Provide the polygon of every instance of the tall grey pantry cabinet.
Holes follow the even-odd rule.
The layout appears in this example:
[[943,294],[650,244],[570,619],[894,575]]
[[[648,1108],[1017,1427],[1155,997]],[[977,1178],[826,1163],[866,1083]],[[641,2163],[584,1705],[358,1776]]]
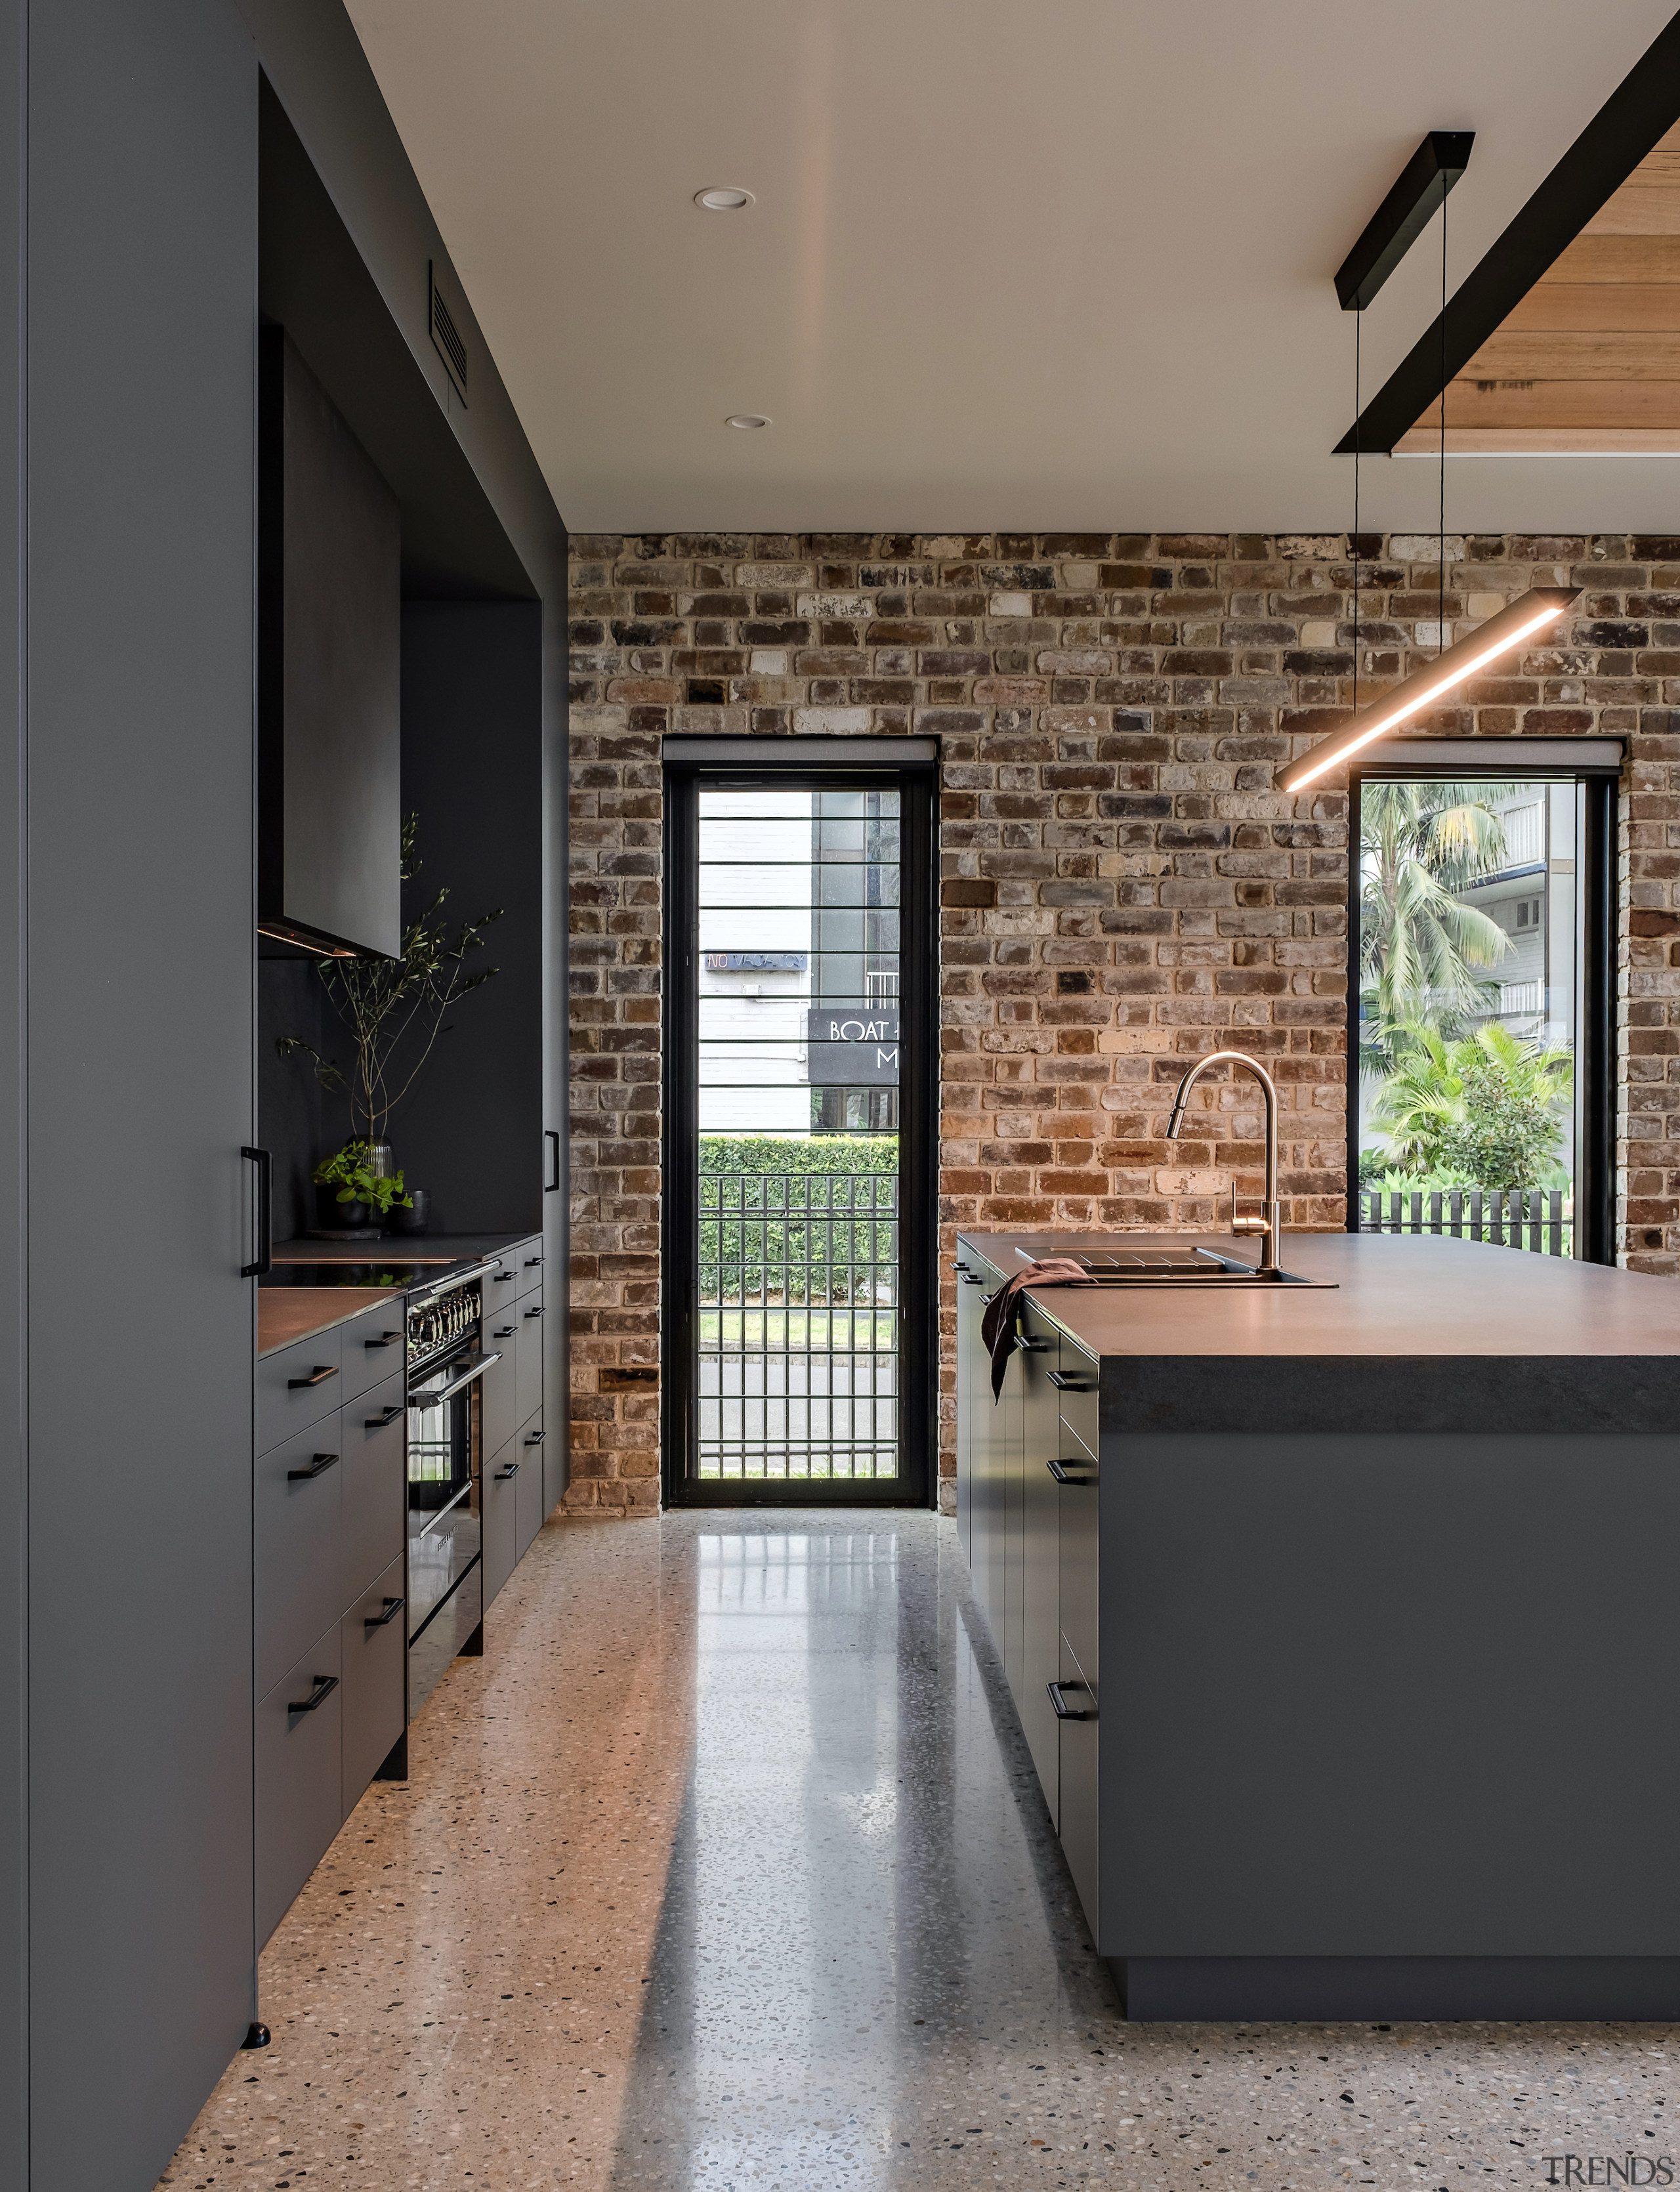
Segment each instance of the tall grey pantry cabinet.
[[[564,532],[466,307],[477,373],[472,408],[448,412],[447,374],[426,334],[426,266],[449,260],[340,0],[0,0],[0,684],[9,751],[0,780],[0,2188],[24,2192],[148,2192],[236,2050],[256,2006],[253,1690],[254,1353],[251,1178],[238,1152],[254,1142],[254,571],[260,105],[266,81],[301,135],[388,310],[403,357],[446,419],[460,477],[493,508],[542,604],[543,880],[548,928],[564,899]],[[551,945],[544,959],[543,1126],[558,1128],[564,1082],[564,948]],[[563,1193],[542,1198],[548,1268],[564,1270]],[[545,1381],[564,1391],[563,1315],[551,1315]]]

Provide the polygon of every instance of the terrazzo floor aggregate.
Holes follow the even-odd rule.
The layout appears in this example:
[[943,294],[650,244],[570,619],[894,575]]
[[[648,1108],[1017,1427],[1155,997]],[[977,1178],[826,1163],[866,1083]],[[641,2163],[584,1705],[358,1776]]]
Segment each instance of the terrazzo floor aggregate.
[[456,1662],[411,1731],[411,1780],[369,1791],[262,1956],[261,2006],[274,2045],[237,2056],[160,2183],[209,2192],[429,2192],[637,2187],[654,2192],[951,2192],[963,2187],[1265,2188],[1291,2192],[1351,2183],[1443,2189],[1663,2181],[1660,2161],[1680,2172],[1680,2138],[1669,2131],[1680,2028],[1653,2025],[1129,2026],[1087,1936],[950,1522],[922,1513],[704,1510],[631,1523],[549,1523],[489,1614],[484,1658]]

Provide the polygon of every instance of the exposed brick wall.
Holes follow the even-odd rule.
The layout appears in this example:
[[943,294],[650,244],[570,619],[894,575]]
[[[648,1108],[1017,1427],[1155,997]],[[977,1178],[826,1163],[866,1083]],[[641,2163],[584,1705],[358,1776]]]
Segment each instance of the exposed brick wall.
[[[572,545],[573,656],[574,1509],[648,1513],[657,1509],[661,746],[664,734],[933,735],[941,750],[941,1264],[960,1224],[1196,1227],[1215,1223],[1232,1178],[1251,1196],[1260,1186],[1258,1099],[1237,1083],[1180,1145],[1161,1139],[1169,1092],[1186,1059],[1227,1041],[1261,1055],[1280,1085],[1287,1224],[1337,1229],[1345,1217],[1346,796],[1334,783],[1292,802],[1271,789],[1278,764],[1332,728],[1351,696],[1351,568],[1346,536],[997,534],[942,536],[577,536]],[[1587,587],[1570,631],[1477,685],[1419,728],[1454,736],[1627,734],[1631,746],[1621,807],[1620,1236],[1627,1263],[1680,1270],[1680,731],[1666,705],[1680,680],[1680,539],[1449,538],[1449,622],[1477,622],[1529,585],[1573,578]],[[1361,539],[1361,681],[1389,682],[1435,647],[1437,597],[1434,536]],[[941,1470],[953,1469],[954,1301],[941,1300]]]

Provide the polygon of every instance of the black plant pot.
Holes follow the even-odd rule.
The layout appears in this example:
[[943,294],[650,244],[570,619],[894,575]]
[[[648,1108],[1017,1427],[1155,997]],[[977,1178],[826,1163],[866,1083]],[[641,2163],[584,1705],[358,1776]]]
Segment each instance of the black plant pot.
[[317,1187],[317,1225],[322,1231],[346,1232],[376,1227],[378,1221],[371,1206],[360,1201],[341,1202],[337,1200],[337,1190],[330,1184],[321,1184]]
[[396,1235],[408,1236],[424,1236],[429,1229],[429,1193],[425,1190],[414,1189],[410,1190],[412,1207],[393,1203],[387,1222],[387,1230]]

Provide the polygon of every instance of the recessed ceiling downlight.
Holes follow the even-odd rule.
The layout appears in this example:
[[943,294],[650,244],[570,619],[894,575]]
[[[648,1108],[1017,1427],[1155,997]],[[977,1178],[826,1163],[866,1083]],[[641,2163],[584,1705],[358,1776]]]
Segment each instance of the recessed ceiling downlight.
[[695,193],[694,203],[703,209],[721,212],[734,212],[746,209],[754,203],[754,195],[746,190],[735,186],[716,186]]
[[724,422],[729,427],[743,431],[752,431],[768,426],[771,422],[768,417],[759,414],[730,414]]

